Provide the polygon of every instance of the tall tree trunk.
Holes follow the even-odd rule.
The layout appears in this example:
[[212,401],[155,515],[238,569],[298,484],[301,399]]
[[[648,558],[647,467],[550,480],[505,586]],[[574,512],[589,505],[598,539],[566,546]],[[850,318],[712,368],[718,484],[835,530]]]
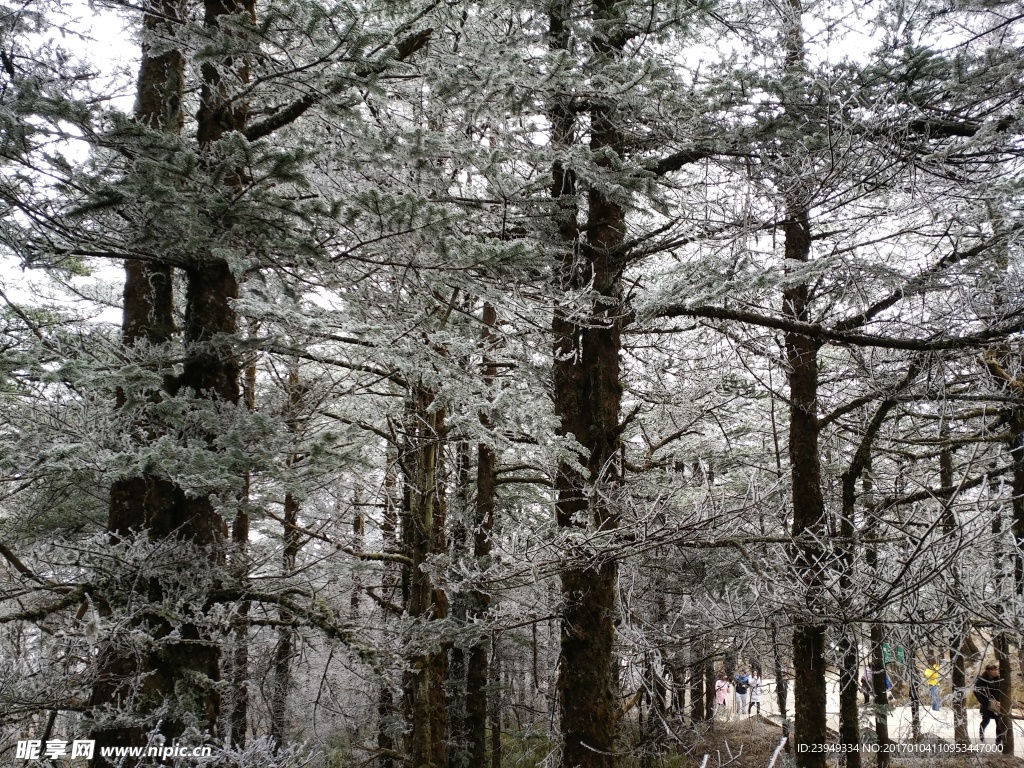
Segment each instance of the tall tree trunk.
[[501,738],[502,732],[502,671],[501,656],[499,652],[498,635],[494,633],[491,640],[491,651],[490,676],[493,693],[490,698],[491,750],[491,768],[502,768],[503,750]]
[[[234,639],[231,662],[231,676],[232,682],[229,742],[233,747],[242,747],[246,745],[248,729],[249,623],[250,601],[243,601],[239,606],[233,631]],[[249,509],[251,485],[251,475],[248,469],[244,473],[240,503],[232,527],[232,570],[239,590],[243,592],[248,588],[249,564],[247,548],[250,528]],[[246,362],[243,375],[242,397],[247,413],[254,413],[256,404],[257,353],[252,352]],[[257,322],[251,322],[249,326],[249,337],[254,336],[257,330]]]
[[839,682],[840,692],[840,742],[849,747],[844,756],[846,768],[860,768],[861,764],[859,749],[860,739],[859,716],[859,658],[857,640],[853,626],[846,627],[841,642],[842,656]]
[[[283,607],[278,610],[279,629],[273,655],[269,703],[270,735],[276,751],[281,748],[287,731],[288,717],[288,698],[292,685],[292,661],[294,654],[295,631],[292,625],[295,616]],[[298,522],[299,504],[292,492],[286,492],[283,503],[282,534],[281,576],[286,582],[295,571],[301,544],[300,528]],[[294,442],[298,440],[298,425],[302,395],[298,369],[294,366],[287,372],[286,389],[288,397],[285,415],[285,422]],[[299,458],[294,449],[286,462],[290,470]]]
[[996,742],[1002,744],[1002,754],[1014,755],[1014,740],[1012,711],[1013,701],[1013,685],[1012,681],[1013,671],[1009,634],[1005,631],[998,633],[994,639],[994,648],[999,668],[1000,685],[998,691],[999,714],[996,721]]
[[[797,746],[796,763],[799,768],[824,768],[827,755],[809,748],[826,742],[825,624],[822,615],[823,586],[821,537],[826,533],[819,450],[818,395],[818,341],[794,332],[786,332],[785,337],[790,397],[789,451],[796,569],[806,595],[807,609],[804,616],[797,619],[793,631],[793,664],[795,683],[794,739]],[[785,262],[789,271],[797,271],[811,260],[811,241],[809,180],[788,177],[781,182],[789,187],[786,200],[786,217],[782,224]],[[790,0],[786,12],[784,42],[785,52],[784,77],[797,84],[805,74],[801,0]],[[803,280],[790,286],[783,293],[783,317],[805,323],[810,322],[810,284]],[[786,114],[802,131],[804,94],[787,84],[781,93]]]
[[691,709],[691,721],[696,724],[706,720],[709,714],[705,708],[705,696],[704,683],[707,649],[704,639],[694,640],[691,646],[692,662],[688,668]]
[[[820,537],[825,534],[824,507],[821,486],[818,419],[817,414],[818,372],[817,354],[819,346],[815,340],[797,333],[786,332],[785,341],[789,368],[790,410],[789,452],[792,482],[793,523],[792,530],[796,548],[796,566],[806,593],[810,614],[798,620],[793,631],[793,664],[796,683],[795,698],[794,737],[797,746],[796,761],[799,768],[824,768],[826,755],[808,747],[826,742],[825,624],[817,614],[821,611],[822,586]],[[799,265],[809,262],[811,245],[808,209],[799,206],[791,209],[784,225],[786,264]],[[783,315],[801,322],[809,322],[809,285],[803,282],[786,289],[783,299]]]
[[[596,297],[582,312],[576,306],[557,306],[552,323],[554,362],[554,400],[560,435],[573,438],[583,448],[584,473],[576,462],[560,461],[556,481],[556,518],[560,529],[607,532],[618,527],[618,515],[612,499],[614,486],[621,482],[619,415],[622,395],[619,357],[624,313],[622,273],[624,266],[625,213],[622,207],[593,185],[587,192],[587,238],[580,239],[576,182],[572,172],[556,162],[552,173],[557,225],[562,238],[563,258],[558,271],[560,286],[572,298],[589,291]],[[614,557],[583,547],[567,554],[561,575],[563,603],[558,686],[561,731],[564,738],[561,768],[610,768],[616,764],[617,691],[613,657],[615,630],[617,564]],[[622,55],[623,39],[616,34],[623,22],[621,5],[613,0],[597,0],[591,5],[595,26],[590,43],[596,66],[606,66]],[[613,156],[621,156],[623,143],[612,104],[596,104],[590,108],[590,151],[598,167],[609,168]],[[575,123],[569,104],[559,101],[551,107],[552,139],[555,147],[568,148],[573,144]],[[550,16],[550,38],[555,49],[569,50],[569,3],[557,3]]]
[[912,646],[907,648],[908,659],[907,672],[911,713],[911,720],[912,738],[915,742],[919,742],[922,737],[920,711],[920,701],[917,669],[915,664],[916,648]]
[[[1015,604],[1019,606],[1024,605],[1024,408],[1014,408],[1010,420],[1010,431],[1009,446],[1013,469],[1010,531],[1011,537],[1010,556],[1012,563]],[[1011,635],[1002,631],[996,638],[996,648],[1001,681],[1000,688],[1001,726],[1004,732],[1003,754],[1014,755],[1015,733],[1012,714],[1013,698],[1013,667],[1011,655]],[[1024,396],[1024,384],[1015,380],[1017,396]]]
[[891,754],[884,749],[889,743],[888,717],[889,713],[887,679],[884,656],[884,628],[880,623],[874,622],[871,626],[870,635],[871,643],[873,676],[872,683],[874,697],[875,719],[875,728],[877,736],[877,742],[881,747],[877,754],[876,763],[877,768],[888,768],[891,762]]
[[[950,640],[949,655],[951,667],[950,679],[952,690],[951,708],[953,715],[955,745],[967,746],[970,742],[965,701],[966,693],[965,646],[969,629],[964,617],[955,622]],[[939,456],[940,486],[946,488],[952,488],[954,483],[952,456],[952,449],[948,446],[943,448]],[[941,523],[943,536],[946,541],[952,541],[959,525],[952,504],[946,504],[942,512]],[[954,563],[952,576],[954,585],[958,587],[960,583],[959,563]],[[954,616],[957,612],[952,597],[947,604],[950,617]],[[948,435],[944,430],[940,430],[940,439],[948,439]]]
[[[846,471],[842,475],[842,515],[840,523],[840,535],[843,542],[840,546],[841,560],[840,591],[842,600],[851,599],[854,591],[853,574],[856,565],[857,546],[856,503],[856,486],[866,471],[870,471],[873,444],[895,402],[891,399],[881,402],[869,422]],[[861,764],[859,745],[860,740],[858,699],[859,695],[859,658],[858,647],[854,626],[843,627],[843,661],[840,676],[840,734],[842,743],[849,747],[845,755],[847,768],[859,768]],[[903,383],[908,384],[917,376],[918,366],[915,361],[909,367]]]
[[[232,632],[234,640],[231,657],[231,678],[232,682],[229,743],[234,747],[244,747],[247,739],[248,723],[248,681],[249,667],[248,642],[250,601],[243,601],[239,606]],[[249,532],[249,518],[247,508],[249,492],[249,480],[246,476],[243,498],[232,525],[232,547],[233,573],[240,590],[244,592],[248,585],[248,573],[247,548]]]
[[[186,617],[173,624],[158,607],[133,619],[155,643],[142,651],[112,644],[102,650],[97,679],[91,692],[90,705],[96,708],[113,705],[126,709],[115,725],[97,724],[91,736],[101,744],[144,745],[150,732],[157,729],[171,741],[195,724],[215,735],[220,703],[215,683],[219,678],[219,650],[214,640]],[[154,540],[175,538],[205,554],[217,565],[222,553],[223,529],[220,518],[195,512],[183,491],[154,470],[113,482],[111,487],[108,528],[114,542],[142,532]],[[184,57],[177,49],[154,43],[155,38],[170,37],[182,10],[178,2],[166,0],[145,6],[143,54],[138,77],[135,122],[149,130],[172,135],[180,134],[183,125]],[[161,261],[126,260],[121,342],[129,349],[145,344],[157,347],[170,341],[173,335],[172,268]],[[139,586],[145,598],[155,605],[162,601],[169,585],[154,578]],[[169,376],[165,376],[164,391],[142,393],[141,402],[157,403],[175,387]],[[137,426],[152,440],[161,432],[159,424],[149,421]],[[117,406],[127,405],[129,394],[119,389]],[[108,767],[110,763],[98,754],[93,765]],[[121,595],[109,595],[109,609],[121,601]],[[148,138],[142,133],[138,143],[143,149]],[[182,695],[179,684],[187,685],[190,693]]]
[[[293,614],[281,607],[278,618],[280,623],[277,641],[274,650],[272,665],[271,690],[269,699],[270,735],[275,745],[275,749],[280,749],[287,731],[288,713],[288,696],[291,689],[291,667],[293,655],[295,631],[291,624],[294,619]],[[294,571],[301,542],[298,525],[299,505],[292,493],[286,493],[284,500],[283,528],[282,575],[286,580]]]
[[714,667],[714,662],[712,657],[707,657],[704,664],[704,700],[705,720],[713,725],[716,714],[719,714],[716,709],[717,705],[715,691],[716,677]]
[[970,744],[965,700],[967,683],[965,665],[965,648],[967,636],[967,632],[962,622],[958,622],[954,629],[949,654],[951,666],[950,682],[952,689],[952,701],[951,706],[953,714],[954,732],[954,743],[963,746]]
[[435,395],[423,386],[416,384],[410,394],[407,411],[406,436],[408,443],[402,462],[405,478],[403,539],[412,564],[406,571],[408,579],[408,595],[407,606],[410,617],[416,620],[408,639],[411,652],[405,683],[407,712],[410,728],[408,753],[412,764],[424,768],[444,768],[447,764],[448,714],[445,690],[448,674],[448,648],[438,644],[429,627],[429,623],[447,618],[448,606],[445,591],[435,586],[427,566],[431,556],[445,554],[445,500],[441,480],[441,446],[445,438],[444,408],[432,407]]
[[[450,655],[448,690],[449,740],[449,768],[462,768],[470,765],[467,725],[468,690],[467,669],[468,647],[460,642],[453,646]],[[449,510],[450,528],[450,560],[457,574],[464,572],[468,555],[468,534],[474,514],[469,510],[473,503],[470,478],[471,464],[469,443],[463,439],[456,444],[455,469],[454,474],[456,487],[453,496],[453,508]],[[450,615],[457,627],[468,629],[468,589],[459,589],[453,598]],[[464,369],[471,365],[469,358],[464,358],[459,362]]]
[[[480,634],[470,646],[466,673],[466,728],[469,742],[471,766],[484,766],[486,758],[486,735],[488,700],[488,638]],[[491,535],[495,524],[497,479],[497,457],[493,448],[488,443],[479,443],[477,449],[476,496],[473,523],[473,553],[478,568],[483,571],[489,567],[492,549]],[[498,319],[494,306],[486,302],[483,308],[483,341],[487,348],[483,361],[483,382],[486,387],[491,388],[498,374],[490,349],[496,340],[493,330]],[[480,626],[485,625],[490,606],[490,594],[480,589],[472,589],[469,596],[469,619]],[[485,412],[480,414],[481,425],[488,429],[491,425]]]
[[[396,717],[396,709],[391,682],[385,675],[379,682],[378,701],[377,745],[381,752],[379,763],[380,768],[394,768],[397,745],[393,733],[392,724]],[[384,510],[381,531],[385,552],[395,552],[399,549],[397,534],[399,515],[399,494],[397,488],[397,458],[392,454],[393,448],[389,448],[384,478],[383,499]],[[382,580],[382,593],[385,602],[394,604],[401,579],[395,564],[385,562]],[[386,630],[389,615],[386,609],[383,614],[382,625]]]
[[787,716],[788,695],[787,697],[788,688],[785,676],[785,669],[778,639],[777,625],[773,619],[770,625],[770,638],[772,646],[774,671],[776,682],[776,697],[779,714],[782,720],[782,738],[785,739],[786,751],[791,753],[790,722]]

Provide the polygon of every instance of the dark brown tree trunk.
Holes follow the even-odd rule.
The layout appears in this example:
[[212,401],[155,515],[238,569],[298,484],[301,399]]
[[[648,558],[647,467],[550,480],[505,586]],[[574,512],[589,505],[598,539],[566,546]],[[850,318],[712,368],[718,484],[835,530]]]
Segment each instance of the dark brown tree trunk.
[[[233,631],[234,639],[231,661],[231,676],[232,682],[229,742],[233,747],[245,747],[247,740],[249,717],[248,711],[249,643],[249,613],[251,606],[250,601],[243,601],[239,606]],[[249,509],[251,486],[251,473],[246,469],[243,478],[243,489],[239,499],[240,503],[232,527],[232,571],[240,592],[244,593],[248,586],[249,571],[248,544],[250,528]],[[242,397],[247,413],[255,412],[256,395],[257,354],[252,352],[246,362],[243,376]],[[249,336],[255,335],[257,326],[253,321],[249,328]]]
[[[170,264],[129,259],[125,261],[125,280],[123,298],[122,343],[125,347],[134,348],[144,343],[155,347],[169,342],[173,336],[173,278]],[[182,99],[184,92],[184,56],[174,48],[158,55],[152,54],[148,42],[143,48],[137,85],[135,121],[148,128],[169,134],[179,134],[183,125]],[[169,481],[148,474],[138,477],[115,481],[111,487],[108,530],[118,538],[144,531],[152,514],[149,510],[169,503],[173,488]],[[154,5],[154,13],[145,15],[142,22],[147,35],[158,35],[180,17],[179,3],[165,0]],[[126,392],[118,390],[117,397],[119,407],[125,404]],[[158,433],[157,425],[144,425],[148,433],[154,436]],[[145,399],[159,401],[160,392],[149,392]]]
[[[153,652],[118,647],[116,641],[102,651],[98,674],[89,699],[92,707],[116,706],[123,711],[120,725],[94,727],[91,737],[101,744],[145,745],[148,732],[159,724],[154,714],[168,697],[173,697],[176,676],[191,669],[216,681],[218,674],[216,660],[201,659],[197,665],[184,663],[181,671],[172,668],[178,654],[174,645],[165,645]],[[143,21],[145,36],[137,84],[135,122],[151,130],[175,136],[183,127],[184,55],[172,48],[153,54],[152,38],[169,34],[182,9],[177,2],[167,0],[147,6]],[[173,335],[172,268],[159,261],[126,260],[123,303],[122,342],[129,349],[145,344],[157,347],[170,341]],[[111,484],[108,529],[114,542],[145,532],[155,539],[168,534],[153,528],[153,522],[172,514],[184,495],[167,479],[146,471],[143,475],[116,480]],[[216,694],[197,685],[193,712],[211,732],[216,729],[217,705]],[[156,641],[162,641],[172,630],[167,621],[152,613],[132,618],[136,626],[143,624]],[[131,394],[119,389],[116,402],[120,408],[132,400],[159,402],[164,395],[158,391]],[[163,720],[161,730],[171,739],[184,729],[179,718],[172,716]],[[139,587],[145,598],[159,602],[164,590],[153,580]],[[218,542],[184,530],[171,532],[200,546]],[[138,426],[153,440],[160,432],[159,424],[145,423]],[[198,633],[191,624],[181,628],[183,638],[198,640]],[[123,596],[111,593],[107,608],[115,608]],[[103,768],[111,764],[98,754],[92,763]]]
[[994,649],[999,668],[1000,683],[998,692],[999,712],[996,722],[996,742],[1002,745],[1002,752],[1006,755],[1014,755],[1014,740],[1012,711],[1013,701],[1013,668],[1009,634],[1005,632],[999,632],[994,639]]
[[[807,336],[788,331],[785,336],[790,398],[789,450],[793,512],[792,532],[794,539],[796,570],[806,597],[806,609],[796,618],[793,631],[794,721],[795,761],[798,768],[825,768],[826,755],[812,747],[826,742],[825,635],[821,538],[826,534],[819,449],[818,394],[818,342]],[[786,197],[786,218],[782,223],[785,261],[788,271],[798,270],[811,260],[810,179],[785,178],[782,183],[790,187]],[[784,19],[785,77],[797,84],[806,74],[801,0],[789,0]],[[803,323],[810,322],[810,285],[804,280],[787,288],[783,294],[783,316]],[[806,118],[802,113],[805,95],[788,84],[781,91],[784,109],[797,131],[805,129]],[[799,154],[799,146],[785,148]]]
[[[455,643],[450,654],[448,694],[449,737],[449,768],[462,768],[470,766],[469,749],[466,718],[468,703],[467,659],[469,654],[468,644]],[[456,484],[452,507],[449,511],[450,529],[450,558],[457,574],[462,571],[469,555],[468,537],[474,515],[470,509],[473,505],[473,490],[470,482],[471,464],[469,443],[461,439],[456,446],[454,479]],[[452,602],[450,614],[456,627],[468,627],[469,598],[467,589],[459,589]],[[472,364],[468,358],[463,358],[460,362],[461,367],[467,368]]]
[[[294,618],[290,612],[282,608],[279,612],[280,625],[272,663],[272,675],[269,702],[270,735],[276,750],[280,748],[287,732],[288,698],[291,687],[291,669],[295,632],[291,624]],[[284,500],[283,528],[282,577],[287,578],[294,572],[301,543],[298,525],[299,504],[291,493],[286,493]]]
[[[472,766],[484,766],[486,759],[486,740],[488,701],[488,639],[480,636],[470,647],[467,663],[466,684],[466,728]],[[473,523],[473,552],[478,568],[484,570],[489,567],[492,548],[491,535],[494,527],[496,506],[497,457],[490,444],[480,443],[477,448],[476,496]],[[484,356],[483,384],[490,389],[496,379],[497,371],[489,349],[496,342],[493,330],[498,319],[493,305],[486,302],[483,308],[483,340],[488,349]],[[482,626],[486,621],[491,599],[489,593],[479,589],[472,589],[469,596],[469,619]],[[487,414],[481,414],[480,419],[485,429],[491,426]]]
[[[358,489],[353,494],[352,529],[354,550],[364,551],[365,529],[365,518],[362,507],[361,496]],[[353,577],[353,583],[350,593],[349,609],[352,620],[357,620],[363,589],[362,579],[357,571]]]
[[502,768],[503,756],[503,748],[501,739],[502,731],[502,668],[498,645],[498,636],[494,634],[491,641],[491,652],[490,675],[493,694],[490,698],[491,750],[491,768]]
[[[799,768],[824,768],[826,755],[810,747],[826,742],[825,624],[817,615],[822,609],[821,538],[826,532],[821,484],[817,406],[818,383],[817,342],[812,338],[787,331],[785,341],[789,371],[790,407],[789,453],[792,483],[793,523],[792,529],[796,550],[796,564],[807,598],[809,614],[798,620],[793,631],[793,660],[795,683],[794,739],[797,746],[796,761]],[[807,209],[800,205],[789,210],[789,218],[783,223],[786,263],[796,267],[809,261],[811,248],[810,227]],[[783,316],[802,322],[809,322],[810,287],[805,282],[787,288],[783,296]]]
[[405,479],[403,540],[412,564],[406,571],[408,582],[407,613],[417,621],[408,639],[411,652],[405,682],[406,698],[405,707],[410,726],[408,754],[412,764],[424,768],[445,768],[447,764],[448,714],[445,690],[448,677],[448,647],[439,645],[428,626],[431,622],[445,619],[449,613],[445,590],[434,586],[429,570],[424,568],[432,556],[445,554],[445,500],[441,478],[441,446],[445,438],[444,408],[432,408],[434,394],[422,386],[415,386],[410,394],[407,411],[406,434],[407,445],[402,461]]
[[[856,487],[866,471],[870,471],[873,444],[889,413],[895,404],[895,400],[886,400],[879,405],[867,426],[847,469],[842,475],[842,515],[840,523],[840,533],[843,543],[840,547],[841,557],[840,566],[842,570],[840,577],[841,599],[847,599],[853,596],[853,570],[855,566],[857,526],[855,520],[857,496]],[[855,627],[844,627],[843,646],[843,664],[840,674],[840,735],[842,743],[848,746],[846,757],[847,768],[858,768],[862,763],[858,746],[860,741],[858,704],[859,688],[859,658]],[[911,363],[904,382],[908,383],[917,375],[918,365]]]
[[[995,577],[997,584],[1002,584],[1012,577],[1014,591],[1019,598],[1024,592],[1024,562],[1021,548],[1024,531],[1024,409],[1014,407],[1008,418],[1007,448],[1013,469],[1010,530],[1012,545],[1005,550],[1002,511],[997,509],[992,524],[992,531],[996,538]],[[999,697],[1000,714],[997,718],[997,743],[1001,743],[1005,754],[1014,754],[1014,732],[1011,715],[1013,683],[1010,634],[1000,629],[993,639],[1001,679]],[[1024,382],[1009,373],[1011,360],[1009,350],[1004,349],[986,358],[987,367],[995,380],[1010,394],[1020,397],[1024,394]],[[994,606],[997,614],[1009,621],[1004,602]],[[1007,573],[1006,561],[1009,557],[1012,575]]]
[[[951,667],[950,680],[952,691],[951,709],[953,714],[954,732],[954,743],[963,746],[970,743],[965,702],[966,694],[965,645],[967,637],[967,627],[963,620],[958,620],[955,625],[950,640],[949,655]],[[940,487],[953,488],[954,478],[951,447],[944,447],[939,456]],[[953,507],[950,503],[943,509],[941,521],[943,537],[948,541],[952,541],[958,525]],[[959,585],[960,581],[959,565],[954,565],[953,580],[955,585]],[[952,600],[948,602],[950,616],[955,615],[956,611]],[[943,431],[939,436],[948,439],[948,435]]]
[[[377,744],[381,752],[379,763],[380,768],[394,768],[398,744],[393,734],[392,725],[398,714],[391,682],[385,675],[379,682],[378,703]],[[389,552],[398,551],[399,493],[397,487],[397,459],[393,448],[389,448],[386,459],[388,464],[385,469],[383,495],[383,514],[381,529],[384,551]],[[384,570],[382,578],[382,593],[385,602],[395,604],[401,578],[394,563],[384,563]],[[382,620],[386,629],[389,614],[385,610]]]
[[715,688],[716,680],[713,659],[709,657],[704,661],[704,704],[705,720],[713,724],[716,713],[717,701],[716,703]]
[[870,634],[872,654],[872,664],[873,674],[872,685],[874,697],[875,715],[875,727],[877,738],[877,743],[882,746],[877,753],[876,764],[877,768],[887,768],[891,763],[891,755],[884,747],[889,744],[888,714],[889,714],[887,679],[884,656],[884,629],[880,623],[875,622],[871,626]]
[[[276,749],[280,749],[288,730],[288,697],[291,690],[292,664],[294,653],[295,631],[292,625],[294,614],[281,607],[278,613],[279,624],[271,669],[270,695],[268,703],[270,726],[270,735]],[[298,516],[300,509],[299,503],[291,492],[286,492],[283,503],[281,578],[287,581],[295,571],[298,555],[302,545]],[[297,368],[293,367],[288,371],[286,382],[287,405],[285,422],[293,438],[297,442],[298,422],[302,401],[302,389]],[[290,469],[299,458],[294,451],[287,459],[287,465]]]
[[776,622],[772,621],[769,627],[770,638],[772,646],[774,671],[776,682],[776,697],[778,710],[782,719],[782,738],[785,739],[786,751],[791,753],[790,722],[787,716],[788,696],[788,688],[786,680],[786,670],[783,661]]
[[842,666],[840,670],[840,742],[851,747],[844,755],[846,768],[860,768],[861,764],[859,749],[860,738],[859,719],[859,659],[857,642],[852,627],[848,627],[842,639]]
[[949,654],[951,666],[950,681],[952,689],[952,707],[954,727],[954,742],[958,745],[970,745],[965,699],[966,695],[965,644],[967,633],[957,626],[954,631]]
[[394,714],[394,699],[390,686],[382,682],[378,695],[378,719],[377,746],[381,753],[379,761],[380,768],[394,768],[395,764],[394,756],[397,746],[388,726],[391,719]]
[[[1024,408],[1015,408],[1011,414],[1009,448],[1013,466],[1011,511],[1012,517],[1010,526],[1012,541],[1010,556],[1012,561],[1014,589],[1017,605],[1024,603]],[[1013,696],[1013,670],[1009,633],[1000,633],[995,640],[1001,680],[1000,690],[1001,726],[1004,732],[1003,754],[1013,755],[1015,747],[1015,733],[1012,716]],[[1016,395],[1024,395],[1024,385],[1014,379]]]
[[911,728],[912,738],[915,742],[919,742],[922,735],[921,728],[919,688],[918,684],[917,673],[914,662],[916,654],[914,647],[908,649],[908,658],[909,662],[906,669],[909,686],[909,695],[911,711]]
[[[248,639],[250,602],[244,600],[239,606],[233,630],[234,641],[231,658],[231,677],[232,683],[229,743],[235,747],[244,747],[247,739],[248,723],[248,676],[249,670]],[[247,587],[248,576],[247,549],[249,530],[249,519],[247,509],[249,490],[249,480],[246,476],[243,499],[232,526],[232,549],[233,569],[239,588],[244,591]]]
[[[615,485],[621,482],[619,417],[622,393],[619,358],[624,314],[622,277],[625,213],[622,207],[594,186],[587,191],[587,237],[581,241],[577,219],[576,178],[558,162],[553,168],[552,193],[557,210],[556,221],[562,239],[563,259],[558,272],[560,285],[569,297],[590,291],[596,298],[582,312],[576,306],[557,306],[552,323],[554,361],[554,400],[560,435],[574,438],[583,449],[583,473],[575,462],[560,461],[556,481],[556,515],[558,526],[566,530],[611,531],[619,525],[613,498]],[[617,564],[613,558],[586,547],[567,553],[561,577],[563,602],[560,661],[558,667],[558,698],[563,739],[562,768],[612,768],[616,761],[617,693],[613,656],[616,598]],[[598,0],[591,5],[596,28],[590,41],[596,66],[608,65],[621,55],[623,42],[611,31],[619,29],[621,7],[612,0]],[[612,156],[622,154],[623,139],[618,130],[614,106],[599,103],[590,109],[590,150],[598,167],[609,168]],[[574,144],[574,120],[568,105],[557,100],[551,111],[553,145],[566,148]],[[568,2],[554,8],[549,19],[552,47],[569,50]]]
[[706,656],[707,652],[706,644],[700,640],[695,640],[691,650],[694,659],[688,669],[691,708],[691,722],[699,723],[707,719],[708,713],[705,707],[705,693],[704,686],[705,668],[707,664]]

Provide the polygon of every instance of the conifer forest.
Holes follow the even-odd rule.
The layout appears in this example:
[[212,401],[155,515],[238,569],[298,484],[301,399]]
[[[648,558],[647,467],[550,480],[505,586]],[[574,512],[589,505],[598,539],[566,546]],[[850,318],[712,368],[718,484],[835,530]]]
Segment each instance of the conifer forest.
[[[785,768],[1024,765],[1024,627],[1024,2],[1000,0],[0,0],[0,765],[92,768]],[[946,750],[909,761],[908,744]]]

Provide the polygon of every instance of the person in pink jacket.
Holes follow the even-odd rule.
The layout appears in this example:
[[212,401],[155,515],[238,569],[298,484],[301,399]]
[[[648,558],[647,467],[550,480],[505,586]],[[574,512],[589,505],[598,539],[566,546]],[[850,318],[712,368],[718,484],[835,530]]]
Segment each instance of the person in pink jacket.
[[716,710],[723,713],[727,713],[727,704],[731,686],[725,674],[721,673],[715,684],[715,692]]

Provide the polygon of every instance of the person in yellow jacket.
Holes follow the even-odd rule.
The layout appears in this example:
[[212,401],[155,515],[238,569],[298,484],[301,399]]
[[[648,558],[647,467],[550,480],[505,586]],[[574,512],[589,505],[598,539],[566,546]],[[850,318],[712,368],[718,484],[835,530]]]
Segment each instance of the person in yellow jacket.
[[924,679],[929,691],[931,706],[933,711],[940,711],[940,701],[939,690],[940,678],[939,665],[936,659],[933,657],[928,660],[929,665],[923,672]]

